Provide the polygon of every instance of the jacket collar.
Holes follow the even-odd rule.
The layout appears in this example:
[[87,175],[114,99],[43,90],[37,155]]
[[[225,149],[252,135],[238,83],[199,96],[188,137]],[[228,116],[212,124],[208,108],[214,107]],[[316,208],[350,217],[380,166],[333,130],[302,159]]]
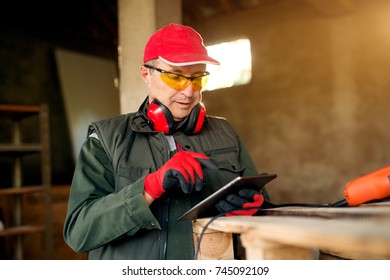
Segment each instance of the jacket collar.
[[144,116],[138,111],[139,112],[136,112],[130,122],[131,129],[136,132],[147,133],[158,133],[158,132],[153,130],[151,126]]

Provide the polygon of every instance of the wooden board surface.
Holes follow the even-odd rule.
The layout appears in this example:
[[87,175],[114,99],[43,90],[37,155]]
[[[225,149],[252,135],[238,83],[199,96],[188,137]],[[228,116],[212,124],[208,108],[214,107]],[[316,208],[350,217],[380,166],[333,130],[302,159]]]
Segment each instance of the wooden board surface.
[[284,207],[269,209],[265,209],[260,211],[260,215],[271,216],[288,216],[313,217],[333,219],[348,219],[371,220],[386,221],[390,222],[390,201],[385,201],[383,202],[373,203],[360,205],[359,207],[343,207],[337,208],[325,207],[321,208],[307,207]]
[[[241,234],[246,234],[247,241],[255,246],[259,240],[303,248],[311,248],[315,247],[333,253],[342,251],[344,256],[362,256],[359,258],[376,259],[390,259],[390,208],[386,207],[373,207],[367,208],[353,207],[355,208],[331,209],[333,208],[319,209],[303,209],[295,208],[289,209],[290,213],[283,215],[280,213],[274,216],[260,216],[252,217],[248,216],[226,217],[221,217],[210,224],[210,229]],[[209,219],[201,219],[196,221],[197,225],[201,226],[205,226]],[[273,212],[277,213],[279,211],[274,209]],[[288,210],[284,208],[282,212]]]

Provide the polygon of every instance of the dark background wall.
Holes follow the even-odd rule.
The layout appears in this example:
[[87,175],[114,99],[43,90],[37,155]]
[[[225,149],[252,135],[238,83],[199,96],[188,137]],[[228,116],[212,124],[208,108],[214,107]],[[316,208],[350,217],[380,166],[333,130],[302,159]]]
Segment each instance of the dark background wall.
[[342,200],[344,187],[349,181],[362,175],[388,165],[390,161],[389,105],[390,101],[390,16],[390,2],[381,0],[369,1],[351,1],[352,6],[336,9],[325,5],[318,9],[307,2],[325,3],[327,1],[308,1],[303,2],[285,1],[197,23],[195,27],[205,38],[208,44],[242,37],[251,39],[253,76],[249,85],[205,93],[204,98],[209,113],[224,116],[229,119],[247,144],[259,170],[278,173],[278,178],[271,183],[268,190],[275,202],[308,202],[327,203]]

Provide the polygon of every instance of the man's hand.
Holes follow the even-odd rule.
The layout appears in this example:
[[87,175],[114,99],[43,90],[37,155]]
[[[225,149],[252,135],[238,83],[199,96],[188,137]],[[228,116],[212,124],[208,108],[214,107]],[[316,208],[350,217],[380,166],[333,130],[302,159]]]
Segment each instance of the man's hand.
[[179,189],[185,193],[190,193],[194,190],[199,192],[203,186],[203,175],[202,166],[214,169],[216,169],[216,164],[204,154],[182,151],[177,153],[159,169],[155,172],[147,175],[145,179],[144,187],[146,192],[155,199],[159,198],[164,192]]
[[234,194],[228,195],[225,200],[220,201],[214,206],[221,212],[227,212],[226,215],[227,216],[244,215],[251,216],[255,214],[264,201],[264,198],[260,191],[255,190],[251,189],[243,189],[238,192],[238,195]]

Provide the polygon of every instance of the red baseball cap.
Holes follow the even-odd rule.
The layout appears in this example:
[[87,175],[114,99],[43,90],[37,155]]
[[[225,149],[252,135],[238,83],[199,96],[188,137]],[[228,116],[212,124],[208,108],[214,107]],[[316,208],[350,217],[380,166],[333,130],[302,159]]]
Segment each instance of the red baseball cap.
[[203,44],[203,40],[199,33],[190,27],[177,24],[169,24],[160,29],[153,34],[148,41],[145,47],[144,54],[144,63],[150,60],[159,58],[163,61],[174,66],[183,66],[197,64],[206,64],[206,63],[219,65],[220,63],[216,60],[208,56],[207,50]]

